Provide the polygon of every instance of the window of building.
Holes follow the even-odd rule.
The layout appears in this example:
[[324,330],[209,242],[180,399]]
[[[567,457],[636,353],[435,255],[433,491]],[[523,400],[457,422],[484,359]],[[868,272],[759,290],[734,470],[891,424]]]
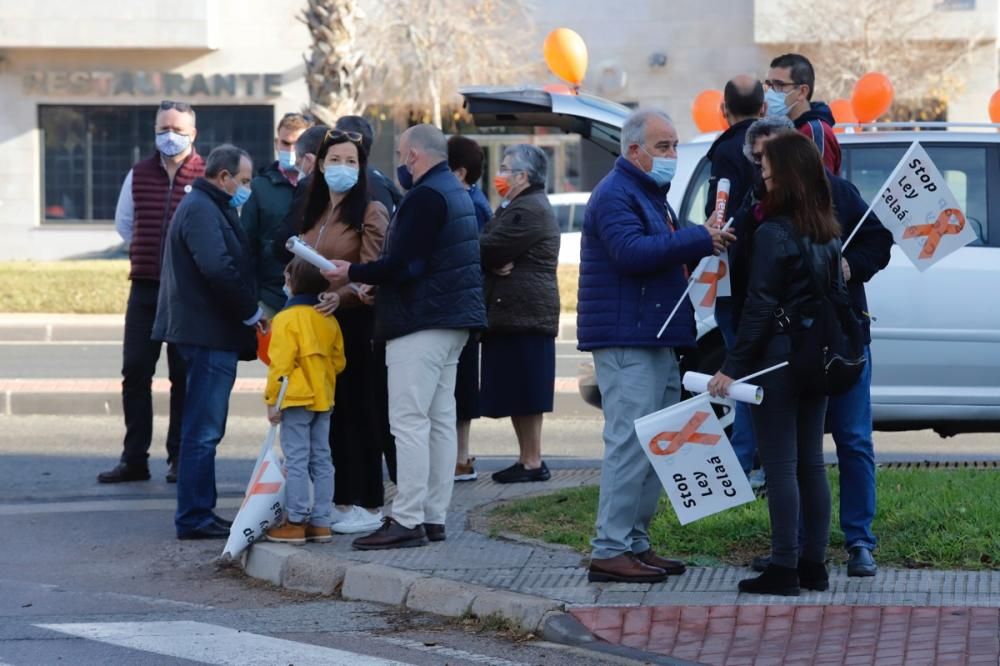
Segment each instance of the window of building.
[[[39,108],[39,127],[41,131],[43,222],[83,222],[108,223],[112,221],[122,183],[132,164],[155,151],[153,130],[156,110],[154,106],[83,106],[43,105]],[[247,150],[253,157],[256,169],[273,161],[274,113],[272,106],[196,106],[198,133],[195,146],[203,157],[221,143],[232,143]]]
[[970,11],[975,10],[975,0],[936,0],[934,4],[934,9],[940,11]]

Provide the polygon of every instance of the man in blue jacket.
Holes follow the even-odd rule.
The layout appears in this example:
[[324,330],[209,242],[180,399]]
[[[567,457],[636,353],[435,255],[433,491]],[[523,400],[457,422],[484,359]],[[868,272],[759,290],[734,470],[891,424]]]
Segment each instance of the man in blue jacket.
[[[876,511],[876,484],[871,402],[871,349],[866,348],[867,362],[863,375],[850,391],[830,398],[825,427],[834,437],[840,470],[840,522],[849,556],[848,576],[874,576],[877,568],[872,552],[878,543],[871,527]],[[889,263],[893,239],[891,233],[870,213],[861,224],[842,257],[843,271],[853,306],[864,323],[866,345],[871,343],[870,325],[865,284]],[[737,213],[739,242],[730,252],[734,318],[737,324],[745,297],[755,218],[752,210],[755,198],[752,193]],[[836,213],[842,229],[842,239],[846,242],[869,207],[852,182],[828,172],[827,176]],[[785,118],[767,118],[753,124],[747,131],[747,158],[756,163],[766,141],[782,133],[795,131],[792,122]],[[753,567],[759,570],[766,567],[766,558],[754,558]]]
[[228,538],[230,524],[214,513],[216,502],[215,465],[216,448],[224,435],[230,395],[236,376],[238,360],[254,359],[256,346],[254,328],[264,315],[257,301],[249,242],[236,211],[249,199],[253,165],[247,152],[229,144],[215,148],[205,162],[205,177],[197,179],[175,213],[166,242],[156,318],[151,338],[175,344],[183,357],[187,371],[187,404],[182,423],[175,523],[178,539]]
[[599,504],[589,580],[643,583],[663,581],[667,575],[684,573],[684,563],[657,556],[650,547],[648,529],[663,489],[634,432],[634,420],[679,401],[681,385],[676,348],[695,346],[695,324],[691,304],[685,301],[661,338],[656,334],[686,288],[688,266],[715,252],[719,253],[734,237],[728,233],[702,226],[681,229],[665,198],[676,167],[678,137],[670,118],[660,110],[644,110],[633,113],[622,128],[621,153],[611,172],[594,189],[588,204],[582,232],[578,312],[578,349],[592,352],[603,405],[605,454],[602,469]]

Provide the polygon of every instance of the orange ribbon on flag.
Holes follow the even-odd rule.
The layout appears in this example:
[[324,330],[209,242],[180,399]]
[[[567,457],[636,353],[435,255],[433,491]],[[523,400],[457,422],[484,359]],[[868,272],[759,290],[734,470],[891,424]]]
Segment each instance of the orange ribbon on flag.
[[718,288],[718,283],[726,274],[726,263],[720,261],[718,272],[710,272],[706,271],[702,273],[698,280],[699,283],[711,285],[710,286],[701,303],[701,307],[712,307],[716,299]]
[[[708,412],[696,412],[694,416],[687,422],[680,432],[662,432],[653,437],[649,444],[649,449],[653,455],[671,455],[677,452],[686,444],[691,443],[707,445],[716,445],[720,440],[722,436],[710,434],[698,433],[699,429],[709,417]],[[669,440],[669,444],[664,449],[662,446],[663,442]]]
[[919,257],[923,259],[932,258],[940,242],[945,235],[956,235],[962,231],[966,222],[964,216],[960,210],[953,208],[942,210],[934,224],[916,225],[909,227],[904,231],[903,238],[907,239],[925,236],[927,237]]
[[271,494],[279,492],[281,488],[281,482],[272,482],[262,483],[260,480],[268,467],[271,461],[264,460],[261,465],[241,506],[245,505],[251,496],[258,494]]

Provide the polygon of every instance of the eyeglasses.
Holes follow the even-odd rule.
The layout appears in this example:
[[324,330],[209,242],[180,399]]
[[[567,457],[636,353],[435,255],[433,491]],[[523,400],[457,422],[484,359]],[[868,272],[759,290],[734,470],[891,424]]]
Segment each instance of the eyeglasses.
[[753,162],[758,165],[762,164],[763,152],[752,152],[751,155]]
[[159,106],[159,110],[165,111],[166,110],[175,110],[187,113],[192,111],[192,107],[189,103],[169,100],[162,100]]
[[783,93],[788,88],[792,86],[804,85],[804,82],[797,82],[795,81],[787,82],[780,80],[766,80],[762,82],[766,89],[773,89]]
[[357,132],[341,130],[339,129],[329,129],[324,136],[324,141],[331,139],[344,138],[356,144],[361,144],[363,140],[363,135]]

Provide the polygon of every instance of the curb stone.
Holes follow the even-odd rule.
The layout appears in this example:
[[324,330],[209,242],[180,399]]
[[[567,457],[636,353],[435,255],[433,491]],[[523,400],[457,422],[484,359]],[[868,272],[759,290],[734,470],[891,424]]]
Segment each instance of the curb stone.
[[413,610],[451,617],[462,617],[468,614],[481,588],[470,584],[444,579],[427,577],[414,582],[406,599],[406,606]]
[[416,581],[427,576],[410,571],[377,564],[357,564],[348,568],[345,575],[341,593],[344,599],[375,602],[391,605],[403,605],[411,588]]

